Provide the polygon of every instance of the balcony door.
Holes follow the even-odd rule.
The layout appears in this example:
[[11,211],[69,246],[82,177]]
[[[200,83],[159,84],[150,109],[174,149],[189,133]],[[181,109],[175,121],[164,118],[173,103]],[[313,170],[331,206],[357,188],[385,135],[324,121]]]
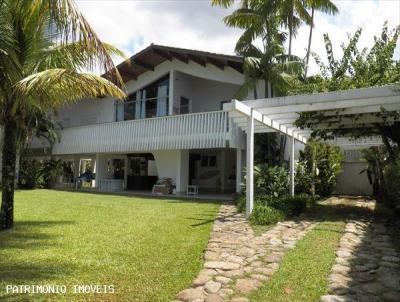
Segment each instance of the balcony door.
[[166,76],[139,90],[129,95],[128,101],[117,103],[116,116],[116,121],[159,117],[168,115],[169,89],[169,75]]

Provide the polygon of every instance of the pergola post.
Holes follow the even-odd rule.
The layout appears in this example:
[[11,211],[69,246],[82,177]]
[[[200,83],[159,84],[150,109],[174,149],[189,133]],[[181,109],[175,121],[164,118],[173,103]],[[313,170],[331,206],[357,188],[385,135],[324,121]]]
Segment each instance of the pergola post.
[[240,193],[241,191],[242,173],[242,151],[239,147],[237,150],[236,148],[236,193]]
[[253,209],[254,195],[254,112],[252,108],[248,118],[247,133],[246,141],[247,139],[246,162],[246,216],[249,217]]
[[290,194],[293,198],[295,191],[295,185],[294,181],[295,173],[295,162],[294,157],[295,151],[294,153],[295,147],[295,139],[293,135],[290,137],[291,141],[291,146],[290,165]]

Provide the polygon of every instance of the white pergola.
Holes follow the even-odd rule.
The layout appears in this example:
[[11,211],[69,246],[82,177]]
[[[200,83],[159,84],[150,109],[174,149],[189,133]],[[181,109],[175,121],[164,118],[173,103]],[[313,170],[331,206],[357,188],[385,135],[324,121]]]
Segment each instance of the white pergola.
[[[375,116],[384,109],[386,111],[400,111],[400,86],[390,86],[355,89],[342,91],[291,96],[243,101],[233,100],[229,103],[224,104],[223,110],[228,112],[234,124],[246,133],[246,214],[250,215],[253,209],[254,191],[253,183],[254,177],[254,133],[278,132],[288,136],[291,140],[290,173],[290,194],[294,196],[294,172],[295,168],[294,155],[295,140],[306,143],[313,130],[297,128],[294,123],[302,112],[326,111],[325,116],[340,116],[343,127],[361,127],[383,121],[382,117]],[[338,128],[333,122],[323,122],[318,124],[317,128],[329,130]],[[343,146],[350,143],[348,138],[338,138],[330,142],[336,145]],[[359,145],[364,143],[369,146],[381,143],[375,138],[371,140],[359,143]]]

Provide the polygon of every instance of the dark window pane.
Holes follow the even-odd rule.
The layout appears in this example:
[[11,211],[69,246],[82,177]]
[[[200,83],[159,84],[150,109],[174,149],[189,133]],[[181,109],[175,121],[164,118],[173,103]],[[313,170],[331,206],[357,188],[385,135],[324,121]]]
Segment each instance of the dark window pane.
[[209,166],[211,167],[215,167],[216,165],[216,156],[210,156],[209,159]]
[[202,156],[201,161],[201,166],[206,167],[208,166],[208,156]]
[[126,102],[124,105],[124,120],[131,120],[135,119],[135,113],[136,103],[134,102]]

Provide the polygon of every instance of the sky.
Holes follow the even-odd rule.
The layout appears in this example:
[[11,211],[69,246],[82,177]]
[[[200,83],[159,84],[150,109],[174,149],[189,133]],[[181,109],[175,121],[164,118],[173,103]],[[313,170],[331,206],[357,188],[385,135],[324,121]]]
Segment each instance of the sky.
[[[76,0],[77,6],[103,41],[110,43],[124,51],[127,56],[131,56],[153,43],[170,46],[201,50],[225,54],[234,54],[234,46],[242,31],[235,29],[229,28],[224,24],[222,19],[231,12],[234,8],[226,9],[211,6],[211,0]],[[341,50],[340,45],[348,40],[348,34],[352,34],[360,27],[364,28],[359,44],[359,48],[370,47],[373,42],[373,36],[380,34],[384,21],[388,20],[390,29],[400,24],[400,1],[396,0],[332,0],[339,9],[339,15],[329,16],[317,12],[315,18],[315,28],[313,33],[312,50],[322,57],[326,57],[323,40],[323,34],[328,33],[332,41],[335,53],[339,54]],[[303,58],[306,53],[309,30],[308,26],[301,26],[293,43],[293,53]],[[314,60],[311,60],[310,71],[314,74],[318,69]],[[395,58],[400,59],[400,44],[395,50]]]

